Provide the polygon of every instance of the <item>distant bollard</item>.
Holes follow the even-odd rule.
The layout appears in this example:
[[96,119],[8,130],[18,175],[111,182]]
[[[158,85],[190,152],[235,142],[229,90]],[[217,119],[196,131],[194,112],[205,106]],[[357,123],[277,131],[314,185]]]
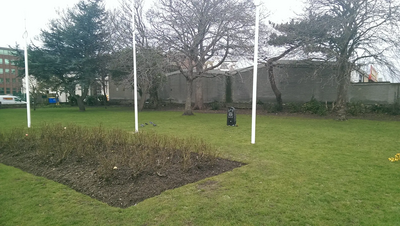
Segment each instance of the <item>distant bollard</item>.
[[227,112],[227,125],[230,126],[236,126],[236,112],[234,107],[230,107]]

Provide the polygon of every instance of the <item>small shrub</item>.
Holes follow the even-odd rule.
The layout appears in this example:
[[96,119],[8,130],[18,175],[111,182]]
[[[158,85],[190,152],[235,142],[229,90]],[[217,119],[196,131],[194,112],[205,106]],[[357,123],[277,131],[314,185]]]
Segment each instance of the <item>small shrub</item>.
[[98,100],[97,96],[87,96],[85,99],[86,104],[90,106],[95,106],[99,104],[99,100]]
[[364,104],[360,102],[352,102],[347,104],[347,113],[354,116],[358,116],[357,115],[366,113],[366,108]]
[[99,95],[98,97],[97,95],[98,102],[99,104],[104,105],[107,101],[107,96],[105,95]]
[[275,113],[279,112],[278,108],[279,108],[277,103],[266,103],[262,104],[263,111],[264,110],[265,110],[271,113]]
[[381,114],[386,112],[385,107],[384,105],[379,104],[375,104],[370,106],[369,107],[370,112],[375,113]]
[[292,113],[299,113],[303,112],[302,105],[298,103],[289,103],[287,104],[286,105],[286,106],[289,112]]
[[69,102],[71,106],[76,106],[77,104],[77,98],[74,96],[68,96],[68,102]]
[[219,110],[221,107],[219,102],[217,101],[215,101],[211,103],[211,109],[214,110]]
[[389,114],[394,115],[400,115],[400,103],[398,102],[395,103],[390,105],[388,111]]
[[376,104],[369,106],[369,110],[371,113],[382,114],[399,115],[400,115],[400,103],[397,102],[393,104]]
[[313,96],[310,101],[304,104],[303,107],[303,111],[306,112],[313,113],[311,114],[325,115],[327,114],[327,110],[325,106],[322,102],[317,101]]

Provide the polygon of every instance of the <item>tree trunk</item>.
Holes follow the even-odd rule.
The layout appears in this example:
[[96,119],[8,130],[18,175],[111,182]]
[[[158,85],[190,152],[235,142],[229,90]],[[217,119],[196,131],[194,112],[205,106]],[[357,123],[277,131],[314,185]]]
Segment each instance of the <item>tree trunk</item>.
[[201,77],[196,80],[195,101],[195,104],[194,109],[197,110],[203,110],[204,108],[203,90],[203,79]]
[[80,111],[85,111],[84,99],[85,99],[88,93],[89,89],[89,87],[84,87],[83,90],[82,95],[76,98],[77,99],[77,103]]
[[144,107],[145,101],[146,101],[145,94],[142,94],[141,98],[142,99],[138,100],[138,111],[142,111]]
[[336,104],[336,112],[337,114],[336,119],[342,121],[348,120],[347,119],[346,113],[347,107],[346,105],[347,101],[347,95],[349,86],[350,78],[350,71],[347,65],[347,62],[339,64],[339,68],[337,78],[338,86],[338,90]]
[[279,60],[297,48],[299,47],[297,46],[293,46],[291,47],[280,54],[279,56],[273,57],[267,60],[266,67],[267,65],[268,74],[271,87],[276,97],[277,103],[277,111],[281,111],[283,110],[283,106],[282,95],[278,88],[277,88],[275,79],[273,71],[273,63]]
[[185,110],[183,114],[184,115],[193,115],[193,112],[191,107],[192,101],[192,97],[191,99],[192,94],[192,90],[193,80],[188,78],[187,79],[187,92],[185,106]]
[[31,95],[33,98],[33,107],[34,111],[36,111],[36,107],[38,98],[36,93],[32,93]]
[[138,110],[141,111],[143,110],[145,102],[146,102],[146,96],[148,92],[148,87],[142,87],[142,94],[140,100],[138,102]]
[[152,91],[152,94],[150,98],[153,104],[155,109],[158,109],[159,105],[159,102],[158,93],[156,89],[153,93]]
[[83,100],[85,100],[81,97],[77,97],[77,103],[80,111],[85,111],[85,108]]
[[283,109],[282,95],[278,88],[277,88],[275,79],[273,70],[273,66],[272,63],[268,63],[268,73],[269,79],[271,86],[272,89],[276,97],[277,105],[277,111],[282,111]]

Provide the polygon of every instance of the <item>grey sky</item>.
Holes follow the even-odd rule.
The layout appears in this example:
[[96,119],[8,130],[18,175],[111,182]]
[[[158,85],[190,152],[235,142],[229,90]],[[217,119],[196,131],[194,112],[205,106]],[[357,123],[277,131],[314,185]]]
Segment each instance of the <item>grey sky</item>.
[[[34,43],[38,43],[33,39],[40,34],[40,29],[44,29],[48,27],[48,23],[50,20],[58,17],[56,10],[59,10],[71,7],[80,1],[78,0],[34,0],[12,0],[3,2],[0,17],[1,24],[0,47],[8,47],[9,45],[13,46],[17,43],[23,46],[24,40],[22,37],[25,30],[25,17],[26,19],[26,26],[28,33],[28,40],[33,40]],[[278,1],[268,0],[260,0],[261,3],[267,6],[266,8],[271,11],[271,15],[269,19],[275,22],[282,22],[295,15],[293,11],[300,12],[301,8],[301,1],[297,0],[282,0]],[[104,0],[104,1],[108,10],[119,6],[119,0]]]

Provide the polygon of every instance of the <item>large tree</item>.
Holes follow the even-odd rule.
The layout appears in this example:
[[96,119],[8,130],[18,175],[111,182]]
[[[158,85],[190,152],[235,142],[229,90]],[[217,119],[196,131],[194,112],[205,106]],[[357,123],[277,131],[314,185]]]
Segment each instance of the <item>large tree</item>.
[[138,92],[141,97],[138,103],[139,110],[142,110],[145,102],[149,96],[151,102],[157,107],[158,101],[158,90],[165,78],[165,72],[167,65],[167,60],[162,50],[157,47],[157,43],[149,41],[149,30],[144,17],[143,0],[136,1],[132,9],[132,2],[128,0],[122,0],[119,8],[114,11],[111,15],[111,24],[110,28],[112,32],[113,59],[111,61],[110,69],[112,69],[113,81],[132,87],[134,84],[133,62],[132,39],[133,35],[132,24],[132,10],[134,10],[135,18],[135,26],[136,30],[135,39],[136,40],[137,72]]
[[[59,13],[60,18],[52,20],[47,30],[42,30],[40,36],[40,41],[42,41],[42,46],[31,46],[29,53],[30,73],[41,80],[51,80],[54,76],[59,80],[61,85],[66,89],[70,89],[70,95],[75,96],[79,107],[80,111],[85,111],[84,100],[88,94],[90,85],[94,83],[101,77],[101,73],[105,73],[103,59],[109,50],[108,37],[108,33],[105,28],[107,21],[107,13],[101,0],[82,0],[73,7],[64,12]],[[81,89],[81,95],[75,95],[74,89],[77,84]]]
[[[154,107],[158,107],[158,91],[165,79],[165,71],[167,63],[165,56],[157,49],[151,47],[147,48],[141,47],[137,49],[137,59],[136,57],[137,73],[138,93],[141,97],[138,103],[138,109],[142,110],[145,102],[149,96],[149,98]],[[127,48],[114,53],[110,64],[110,68],[114,83],[121,84],[125,87],[129,87],[133,88],[134,84],[133,65],[132,66],[133,58],[132,49]]]
[[[184,115],[192,115],[192,91],[194,81],[207,77],[207,71],[214,69],[220,66],[234,51],[238,51],[242,48],[251,44],[254,27],[254,6],[253,1],[247,0],[158,0],[156,5],[148,12],[148,17],[153,29],[154,37],[167,53],[170,61],[175,63],[181,73],[186,79],[187,84],[185,108]],[[200,80],[196,85],[196,95],[195,107],[201,109],[203,106],[202,84]],[[208,61],[213,63],[207,67],[205,66]]]
[[291,20],[289,23],[277,24],[269,23],[273,26],[271,32],[268,31],[264,48],[275,47],[279,47],[278,54],[266,54],[263,58],[265,66],[267,67],[268,75],[271,87],[276,97],[278,111],[283,111],[283,106],[282,94],[276,84],[274,73],[274,63],[279,60],[285,57],[292,57],[296,56],[298,58],[302,56],[306,59],[305,52],[308,52],[308,47],[314,44],[326,39],[327,33],[323,26],[319,26],[319,21],[312,17],[299,20]]
[[336,63],[336,80],[338,85],[336,106],[338,115],[337,120],[346,120],[346,103],[351,71],[355,68],[358,63],[364,63],[368,61],[375,62],[393,69],[389,59],[384,56],[386,52],[397,45],[397,38],[399,34],[400,2],[389,0],[308,0],[307,17],[317,18],[327,35],[325,39],[320,40],[308,48],[309,51],[322,54],[326,60]]

